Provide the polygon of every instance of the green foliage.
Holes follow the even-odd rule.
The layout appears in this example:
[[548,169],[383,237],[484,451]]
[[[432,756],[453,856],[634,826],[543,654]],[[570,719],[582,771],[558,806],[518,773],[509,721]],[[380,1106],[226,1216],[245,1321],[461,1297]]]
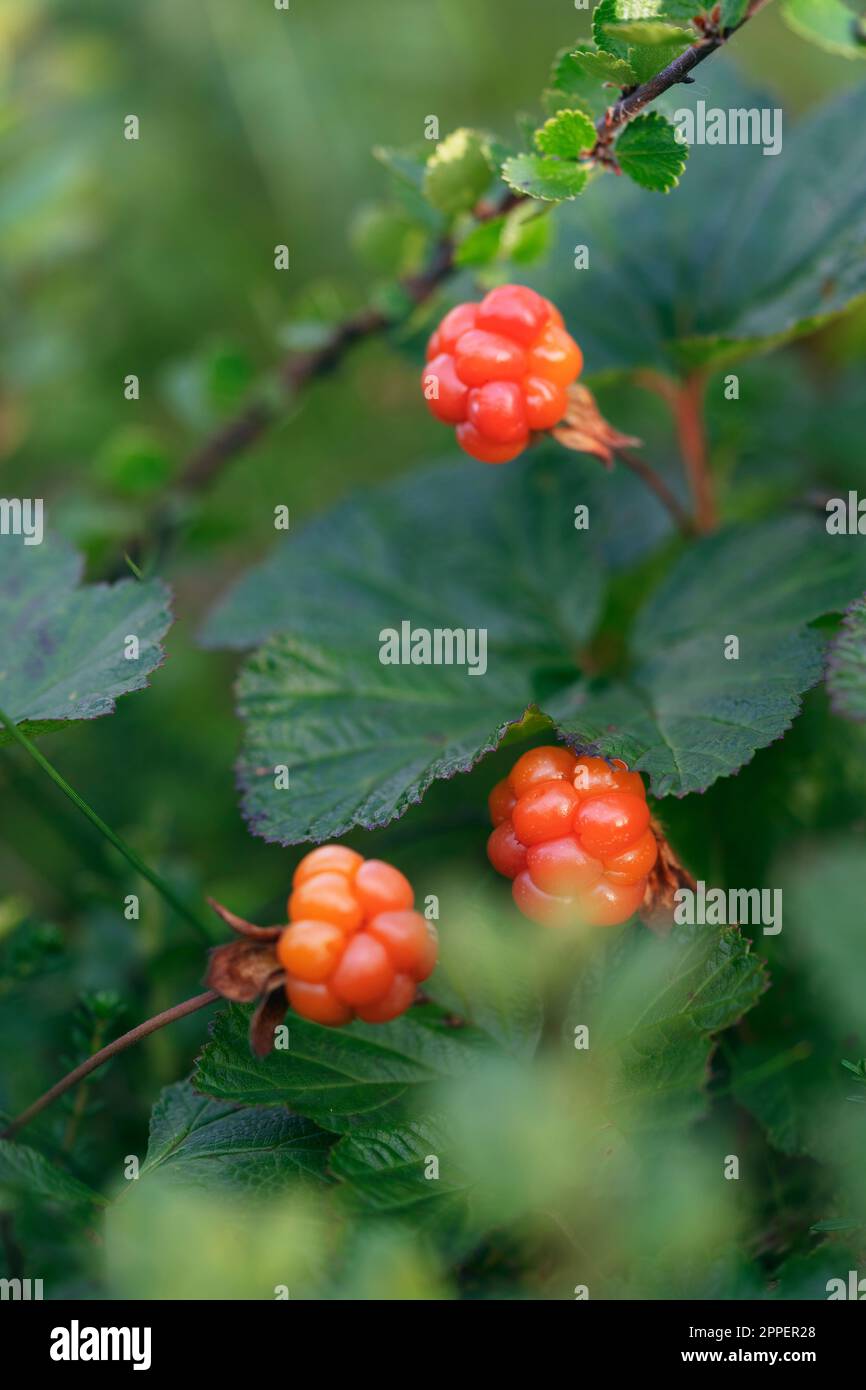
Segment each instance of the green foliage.
[[794,31],[807,40],[834,54],[853,59],[866,57],[866,31],[863,26],[863,17],[843,0],[783,0],[781,8],[783,16]]
[[331,1172],[348,1186],[361,1203],[378,1213],[410,1220],[422,1229],[431,1222],[439,1224],[457,1215],[467,1191],[466,1181],[459,1174],[449,1170],[434,1179],[425,1179],[425,1169],[430,1155],[443,1155],[449,1147],[449,1137],[430,1119],[394,1124],[384,1129],[360,1129],[339,1139],[332,1153]]
[[633,75],[633,81],[639,83],[647,81],[665,67],[695,40],[695,33],[669,21],[673,17],[666,8],[650,0],[602,0],[593,13],[593,36],[598,49],[627,64]]
[[[622,180],[598,180],[574,217],[566,207],[558,213],[560,248],[532,284],[557,300],[569,320],[580,324],[580,341],[593,372],[651,367],[682,373],[698,364],[725,365],[818,327],[859,302],[866,289],[866,268],[854,249],[866,238],[866,136],[866,90],[861,85],[840,96],[785,131],[782,151],[766,158],[757,146],[695,146],[690,150],[688,172],[674,198],[654,201]],[[713,100],[732,109],[767,105],[760,93],[727,80]],[[591,275],[574,276],[568,252],[577,240],[597,248]],[[688,109],[696,97],[679,92],[676,107]],[[825,155],[830,145],[836,150],[832,162]]]
[[447,1013],[432,1006],[417,1007],[384,1029],[358,1023],[337,1031],[292,1016],[290,1024],[290,1046],[263,1059],[251,1060],[247,1039],[249,1011],[234,1005],[215,1020],[213,1035],[197,1062],[193,1085],[205,1094],[238,1103],[287,1105],[329,1130],[339,1132],[358,1124],[361,1116],[369,1126],[384,1107],[390,1107],[420,1087],[428,1087],[440,1079],[462,1074],[475,1060],[496,1050],[490,1035],[473,1026],[452,1027]]
[[595,128],[592,122],[583,112],[576,110],[561,110],[535,133],[535,142],[538,149],[544,154],[575,160],[593,148],[596,138]]
[[161,1180],[210,1192],[223,1191],[228,1195],[265,1197],[286,1191],[297,1178],[321,1183],[325,1175],[332,1138],[302,1117],[271,1108],[246,1107],[242,1109],[197,1095],[187,1081],[166,1088],[153,1107],[147,1153],[140,1171],[140,1180],[159,1170]]
[[714,929],[701,925],[677,927],[661,944],[644,933],[625,942],[626,949],[617,955],[606,973],[593,981],[594,998],[587,1002],[581,990],[571,1006],[569,1024],[590,1021],[590,1036],[605,1056],[613,1052],[616,1060],[611,1089],[614,1109],[623,1128],[665,1126],[693,1119],[707,1107],[704,1091],[713,1035],[737,1022],[757,1001],[769,985],[761,961],[753,954],[749,941],[735,928]]
[[637,118],[626,127],[616,146],[617,159],[623,171],[638,184],[653,191],[668,192],[677,185],[684,169],[688,153],[688,148],[678,141],[673,125],[657,112],[652,112]]
[[423,186],[424,195],[437,210],[447,215],[471,210],[488,187],[493,171],[488,156],[486,138],[477,132],[459,128],[438,142],[425,168]]
[[563,77],[573,64],[581,71],[603,82],[612,82],[622,87],[633,85],[636,81],[636,74],[633,67],[625,60],[607,52],[587,47],[579,47],[568,55],[562,66]]
[[39,1152],[23,1143],[0,1138],[0,1196],[14,1206],[20,1202],[25,1204],[44,1203],[53,1208],[70,1209],[74,1212],[100,1205],[104,1199],[96,1192],[91,1190],[71,1175],[47,1159]]
[[582,191],[587,179],[586,170],[551,156],[532,154],[521,154],[507,158],[502,168],[502,176],[508,186],[515,192],[530,197],[552,202],[566,201],[574,198]]
[[[841,611],[866,582],[866,564],[858,547],[803,517],[732,529],[690,548],[641,610],[631,635],[628,679],[586,679],[578,654],[595,633],[607,578],[599,550],[607,536],[598,517],[590,533],[574,531],[573,497],[589,498],[587,467],[563,458],[555,468],[543,461],[461,481],[461,515],[451,515],[452,474],[444,469],[339,512],[281,548],[221,605],[205,630],[208,642],[245,643],[277,631],[246,666],[239,685],[240,712],[248,730],[240,770],[246,813],[255,832],[282,843],[336,837],[354,825],[384,826],[421,798],[433,780],[467,770],[499,744],[508,727],[538,706],[577,747],[595,747],[647,772],[656,796],[696,791],[735,771],[792,724],[802,696],[821,676],[825,637],[809,624],[825,613]],[[431,629],[487,628],[487,674],[474,678],[465,667],[380,663],[383,634],[406,623]],[[448,529],[451,563],[434,583],[440,536]],[[291,795],[275,786],[274,767],[289,765]],[[388,586],[368,583],[366,564],[389,576]],[[740,640],[739,658],[725,657],[729,633]],[[520,600],[514,597],[514,575],[522,576]]]
[[860,719],[866,718],[866,601],[862,597],[852,604],[846,615],[842,629],[832,645],[829,658],[828,685],[838,711],[849,718]]
[[[39,545],[28,545],[23,536],[9,536],[0,547],[0,625],[5,641],[15,643],[4,655],[0,683],[0,703],[10,718],[28,733],[73,720],[91,719],[113,712],[117,697],[148,685],[148,675],[164,660],[160,640],[170,625],[169,594],[163,582],[126,580],[111,586],[80,587],[82,561],[65,543],[50,535]],[[138,639],[138,658],[127,659],[124,646],[129,635]],[[3,729],[0,744],[12,736]]]

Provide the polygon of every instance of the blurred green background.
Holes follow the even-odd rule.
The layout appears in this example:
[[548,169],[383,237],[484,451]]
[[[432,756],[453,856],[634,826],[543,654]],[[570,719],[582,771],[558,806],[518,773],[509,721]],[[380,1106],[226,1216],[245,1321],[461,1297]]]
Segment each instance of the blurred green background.
[[[86,551],[93,580],[114,572],[155,502],[169,499],[185,458],[283,357],[293,319],[364,303],[378,275],[356,250],[365,207],[383,196],[387,181],[370,148],[418,142],[430,113],[447,129],[475,124],[513,138],[515,112],[536,113],[553,52],[588,32],[588,17],[563,0],[364,0],[293,0],[286,14],[264,0],[152,0],[119,6],[115,0],[3,0],[0,21],[0,470],[3,494],[45,497],[49,522]],[[297,854],[253,840],[240,820],[232,768],[239,740],[231,689],[237,658],[198,650],[194,635],[203,615],[235,575],[274,544],[273,506],[288,504],[294,526],[352,490],[420,466],[446,449],[442,429],[419,408],[414,357],[380,342],[363,347],[337,376],[316,383],[264,440],[234,460],[188,508],[180,541],[158,565],[177,595],[167,660],[147,692],[122,699],[115,716],[44,739],[44,750],[99,813],[192,898],[209,892],[253,918],[278,915]],[[200,941],[125,867],[17,749],[0,756],[0,937],[5,967],[0,992],[0,1041],[7,1059],[0,1098],[7,1113],[19,1110],[94,1043],[94,1016],[80,1014],[82,993],[110,990],[121,1000],[125,1027],[197,990],[202,968]],[[862,734],[833,721],[818,691],[788,739],[703,797],[663,808],[675,842],[696,872],[756,885],[806,837],[833,864],[830,836],[862,842],[866,788]],[[759,513],[784,470],[787,492],[848,480],[863,421],[838,383],[862,378],[866,331],[857,313],[835,327],[744,372],[749,430],[717,409],[710,419],[715,469],[739,514]],[[131,1051],[95,1084],[86,1119],[67,1144],[69,1114],[49,1112],[33,1133],[66,1147],[73,1169],[93,1183],[115,1179],[124,1153],[141,1152],[147,1116],[159,1087],[184,1075],[205,1031],[199,1015]],[[422,895],[434,851],[483,872],[483,795],[507,760],[497,755],[458,788],[436,786],[422,808],[374,839],[376,847],[412,872]],[[858,66],[809,48],[783,26],[771,8],[732,43],[729,59],[795,115],[859,78]],[[656,406],[629,384],[615,391],[616,423],[639,421],[664,467],[674,448]],[[751,1193],[752,1210],[782,1210],[812,1159],[768,1176],[764,1149]],[[58,1237],[54,1281],[89,1289],[91,1255],[76,1265]],[[826,1214],[819,1182],[803,1200],[793,1248],[808,1250],[808,1223]],[[815,1039],[831,1093],[843,1040]],[[714,1239],[720,1223],[701,1194],[689,1219]],[[771,943],[780,987],[794,971],[786,943]],[[420,1260],[418,1289],[439,1290],[441,1272]],[[122,898],[142,893],[141,923],[123,920]],[[273,247],[290,245],[291,271],[274,273]],[[141,400],[124,401],[123,378],[139,375]],[[123,140],[123,118],[140,117],[140,141]],[[713,97],[713,62],[700,69],[700,89]],[[695,1249],[688,1249],[677,1267],[685,1289]],[[478,1100],[470,1093],[451,1102],[473,1114]],[[485,1140],[508,1148],[507,1112],[499,1134]],[[35,1234],[48,1261],[49,1222]],[[395,1254],[395,1285],[411,1278]],[[833,985],[815,1013],[834,1010]],[[826,401],[837,392],[830,432]],[[388,1267],[387,1232],[378,1267]],[[760,441],[777,444],[769,461]]]

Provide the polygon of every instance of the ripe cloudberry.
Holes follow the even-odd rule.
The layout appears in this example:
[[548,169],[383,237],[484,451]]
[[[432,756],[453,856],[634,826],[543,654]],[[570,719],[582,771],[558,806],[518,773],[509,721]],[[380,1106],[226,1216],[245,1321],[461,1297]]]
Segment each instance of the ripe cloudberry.
[[563,419],[568,405],[567,388],[580,374],[583,358],[579,347],[565,330],[561,314],[548,300],[531,289],[518,285],[504,285],[491,290],[480,303],[462,303],[447,313],[428,342],[422,385],[429,410],[438,420],[456,426],[457,441],[466,453],[486,463],[504,463],[514,458],[527,447],[532,432],[551,429]]
[[545,925],[566,925],[578,921],[595,926],[613,926],[626,920],[640,907],[658,852],[641,775],[628,769],[622,761],[577,756],[565,748],[549,746],[529,750],[518,759],[507,778],[496,784],[488,797],[493,830],[488,841],[488,856],[495,870],[512,879],[514,901],[524,915]]
[[286,994],[293,1009],[308,1020],[335,1027],[357,1017],[369,1023],[388,1022],[407,1010],[415,998],[417,984],[431,974],[437,959],[437,929],[413,909],[414,897],[410,882],[399,870],[380,860],[368,860],[341,845],[324,845],[310,852],[297,866],[288,903],[289,924],[277,941],[277,956],[286,974]]

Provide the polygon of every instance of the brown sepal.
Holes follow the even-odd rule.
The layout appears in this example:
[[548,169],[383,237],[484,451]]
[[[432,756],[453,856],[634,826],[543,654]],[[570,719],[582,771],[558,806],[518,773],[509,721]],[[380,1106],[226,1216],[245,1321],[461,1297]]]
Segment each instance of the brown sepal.
[[235,931],[244,936],[256,941],[272,941],[277,939],[286,926],[279,925],[264,927],[258,926],[238,916],[214,899],[208,896],[207,902],[222,920]]
[[256,1057],[264,1057],[273,1049],[275,1029],[282,1023],[288,1006],[284,986],[285,977],[283,971],[275,971],[266,982],[265,991],[252,1016],[249,1033],[250,1048]]
[[549,432],[565,447],[578,452],[591,454],[601,459],[607,468],[612,467],[616,451],[623,448],[640,446],[641,441],[634,437],[623,434],[603,418],[599,410],[594,397],[587,387],[575,382],[568,390],[568,410],[562,422]]
[[211,951],[206,979],[206,984],[225,998],[240,1003],[248,1003],[258,998],[266,987],[269,979],[279,967],[274,942],[266,943],[242,939],[230,942]]
[[696,880],[678,859],[666,838],[659,823],[653,818],[651,827],[658,841],[659,854],[655,865],[649,876],[640,914],[647,926],[660,935],[668,935],[673,925],[673,914],[675,906],[674,893],[681,888],[696,889]]

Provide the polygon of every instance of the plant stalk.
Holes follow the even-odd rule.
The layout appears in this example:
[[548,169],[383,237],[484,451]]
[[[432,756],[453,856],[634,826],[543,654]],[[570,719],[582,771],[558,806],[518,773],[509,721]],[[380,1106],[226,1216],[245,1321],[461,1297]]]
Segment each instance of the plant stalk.
[[152,1017],[121,1036],[95,1053],[61,1079],[12,1121],[0,1135],[0,1139],[12,1139],[26,1125],[54,1101],[111,1058],[164,1026],[205,1007],[220,998],[216,991],[208,990]]

